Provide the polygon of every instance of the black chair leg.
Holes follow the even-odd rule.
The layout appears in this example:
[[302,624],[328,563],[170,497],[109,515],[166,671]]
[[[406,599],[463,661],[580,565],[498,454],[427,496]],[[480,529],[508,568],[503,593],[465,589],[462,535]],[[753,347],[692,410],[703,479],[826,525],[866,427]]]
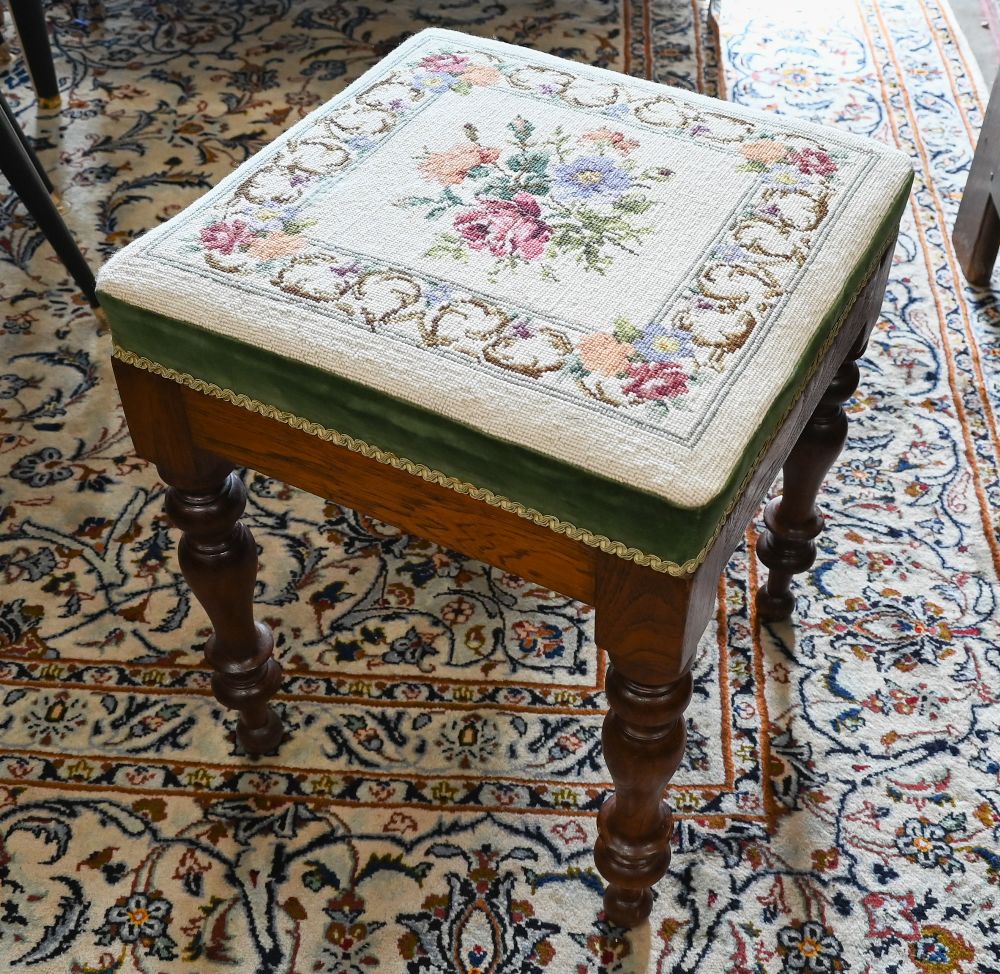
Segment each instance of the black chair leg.
[[[94,276],[62,218],[46,186],[47,178],[42,178],[40,165],[6,104],[0,113],[0,169],[8,179],[14,192],[18,195],[91,305],[98,307]],[[0,95],[0,105],[4,101]]]
[[61,101],[45,17],[41,0],[9,0],[13,17],[22,49],[41,107],[48,110],[60,108]]

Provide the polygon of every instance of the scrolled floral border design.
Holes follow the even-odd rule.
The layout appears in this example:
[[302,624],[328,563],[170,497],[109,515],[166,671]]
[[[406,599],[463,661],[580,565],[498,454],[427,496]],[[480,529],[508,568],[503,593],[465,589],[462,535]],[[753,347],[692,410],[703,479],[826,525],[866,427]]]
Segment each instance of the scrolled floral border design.
[[[649,429],[671,436],[663,414],[684,404],[699,388],[733,374],[742,349],[794,286],[829,221],[847,154],[800,133],[776,135],[762,130],[759,123],[693,105],[669,95],[630,94],[626,84],[602,81],[541,65],[526,64],[485,51],[446,48],[415,56],[326,114],[244,179],[186,249],[198,252],[216,273],[263,276],[270,286],[329,309],[367,329],[393,327],[393,334],[413,343],[464,355],[491,369],[527,377],[566,399],[624,416]],[[539,204],[542,179],[570,184],[574,176],[617,183],[622,191],[613,200],[619,247],[631,249],[646,231],[629,210],[651,205],[632,189],[639,177],[608,157],[635,143],[614,125],[627,119],[632,126],[689,138],[724,150],[737,168],[757,174],[754,187],[694,272],[686,288],[648,322],[621,317],[585,333],[431,281],[420,274],[381,266],[376,259],[337,255],[309,237],[308,196],[322,184],[352,169],[413,115],[439,97],[456,97],[493,85],[587,111],[601,127],[584,134],[597,149],[567,162],[538,164],[531,180],[454,201],[457,209],[449,245],[459,258],[467,251],[487,252],[516,266],[574,240],[572,227],[559,238]],[[500,150],[478,144],[474,126],[465,125],[465,140],[419,164],[445,184],[444,192],[494,165]],[[405,281],[394,307],[377,298],[374,311],[362,297],[378,278]],[[531,140],[534,124],[520,117],[510,123],[521,161],[539,154]],[[701,395],[702,414],[715,397]],[[696,436],[703,427],[694,422],[687,436]]]

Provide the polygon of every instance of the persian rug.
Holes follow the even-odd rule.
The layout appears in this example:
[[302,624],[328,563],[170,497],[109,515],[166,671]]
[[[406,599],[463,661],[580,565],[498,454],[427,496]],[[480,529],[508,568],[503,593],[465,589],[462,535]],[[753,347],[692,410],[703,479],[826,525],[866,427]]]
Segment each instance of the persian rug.
[[[605,921],[591,852],[597,811],[611,787],[600,753],[604,659],[594,644],[589,607],[248,471],[248,520],[262,549],[258,603],[288,676],[276,703],[292,732],[278,756],[250,762],[236,748],[231,717],[213,702],[199,650],[209,631],[179,576],[156,473],[133,456],[110,373],[110,343],[15,198],[0,198],[0,421],[0,961],[11,972],[494,972],[769,974],[805,971],[986,974],[1000,970],[1000,660],[995,610],[1000,550],[992,515],[1000,497],[1000,453],[991,396],[997,383],[1000,314],[992,293],[962,287],[949,236],[985,103],[962,41],[940,0],[862,0],[770,14],[765,3],[729,3],[723,23],[724,75],[732,99],[894,141],[910,153],[918,174],[883,312],[852,407],[853,439],[830,477],[824,504],[832,514],[815,569],[799,582],[796,624],[759,628],[751,610],[759,568],[742,547],[720,581],[717,619],[701,644],[686,759],[668,793],[678,818],[670,876],[659,885],[651,923],[625,937]],[[229,170],[421,27],[436,23],[715,94],[720,62],[705,8],[697,2],[334,2],[267,0],[206,4],[108,0],[105,19],[88,21],[62,3],[49,8],[64,110],[40,117],[21,61],[1,82],[62,191],[67,219],[94,263],[195,199]]]

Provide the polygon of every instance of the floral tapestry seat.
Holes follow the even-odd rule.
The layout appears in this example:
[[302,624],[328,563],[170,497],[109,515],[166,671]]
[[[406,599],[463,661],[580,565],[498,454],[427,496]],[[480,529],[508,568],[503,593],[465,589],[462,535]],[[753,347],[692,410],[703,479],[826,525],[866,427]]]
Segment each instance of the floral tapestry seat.
[[100,272],[99,289],[119,359],[278,419],[621,556],[673,575],[692,570],[896,231],[913,173],[905,157],[881,144],[488,40],[436,29],[422,32],[234,172],[212,192],[114,257]]

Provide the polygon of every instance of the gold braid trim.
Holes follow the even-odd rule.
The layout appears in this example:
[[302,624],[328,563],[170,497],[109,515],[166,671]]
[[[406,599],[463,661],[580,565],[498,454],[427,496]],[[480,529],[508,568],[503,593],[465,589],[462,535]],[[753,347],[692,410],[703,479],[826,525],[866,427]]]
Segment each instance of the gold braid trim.
[[885,252],[870,264],[857,289],[815,358],[796,396],[792,399],[772,433],[764,443],[707,542],[697,555],[680,564],[656,556],[525,506],[510,499],[394,454],[356,438],[328,428],[245,395],[167,367],[114,343],[112,353],[115,358],[129,365],[171,380],[204,394],[277,421],[367,457],[506,511],[601,551],[675,577],[693,574],[706,558],[733,508],[747,487],[754,473],[829,350],[860,294],[868,284]]

